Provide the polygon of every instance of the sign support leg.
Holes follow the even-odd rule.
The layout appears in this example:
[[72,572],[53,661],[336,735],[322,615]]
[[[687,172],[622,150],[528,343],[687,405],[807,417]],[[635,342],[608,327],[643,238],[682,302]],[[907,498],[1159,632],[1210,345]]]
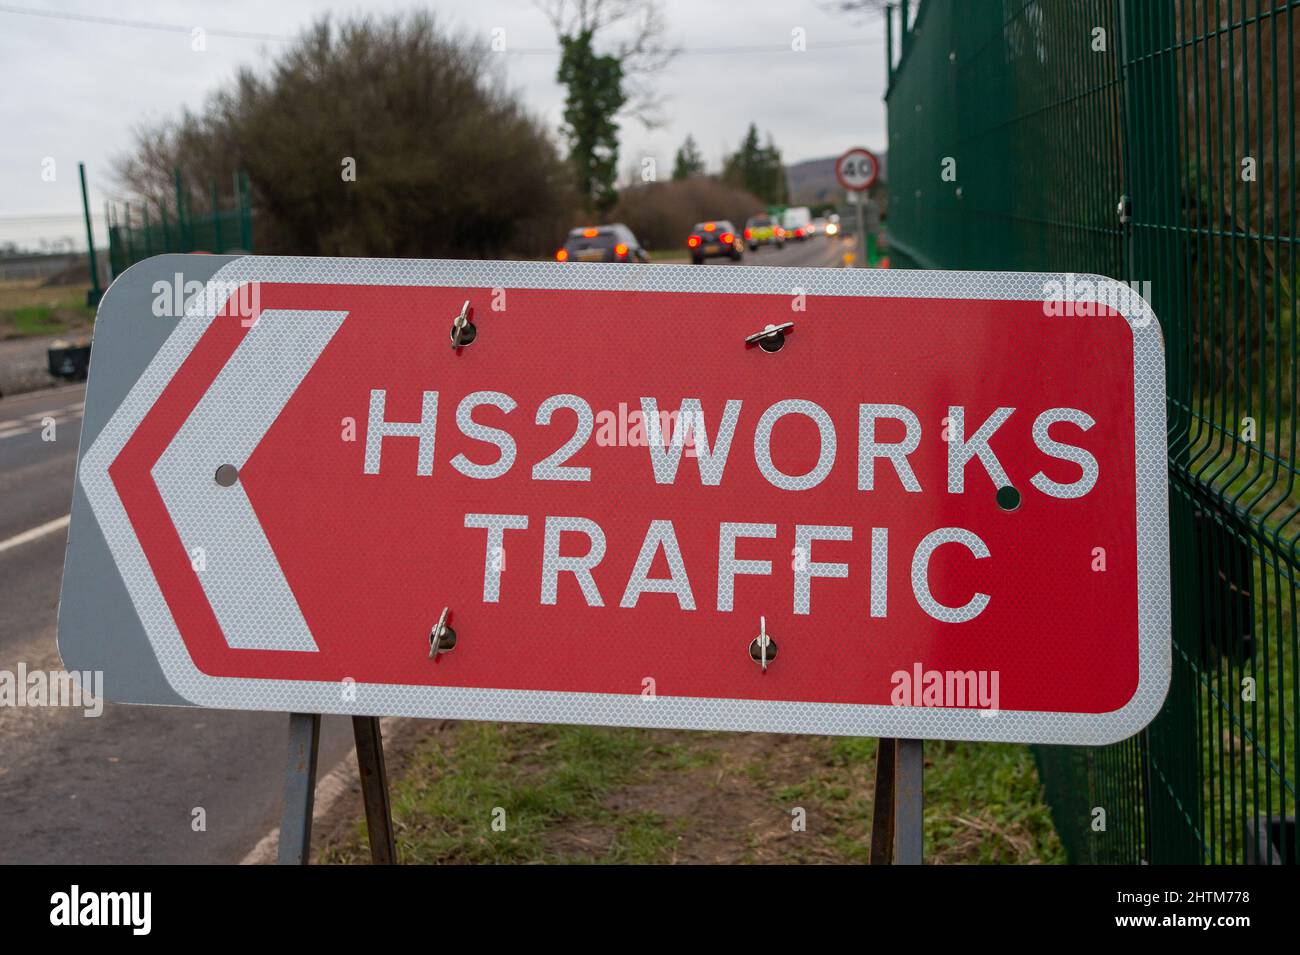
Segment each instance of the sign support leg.
[[319,714],[291,713],[289,721],[289,744],[278,852],[278,864],[305,865],[309,858],[321,719]]
[[922,865],[923,847],[923,741],[915,739],[897,739],[894,773],[894,863],[902,865]]
[[894,834],[894,817],[896,740],[892,738],[880,738],[877,746],[872,828],[869,863],[873,865],[890,865],[893,858]]
[[353,716],[352,720],[372,863],[378,865],[396,865],[397,858],[389,792],[384,757],[380,719],[376,717]]

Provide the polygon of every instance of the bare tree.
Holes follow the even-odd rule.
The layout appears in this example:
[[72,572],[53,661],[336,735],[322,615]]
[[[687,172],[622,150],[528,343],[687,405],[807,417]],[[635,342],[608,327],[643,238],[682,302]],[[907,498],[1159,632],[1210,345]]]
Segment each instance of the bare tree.
[[823,0],[819,5],[828,12],[845,14],[861,22],[870,19],[874,20],[877,14],[897,5],[897,0]]
[[861,13],[882,10],[896,4],[897,0],[828,0],[823,6],[833,11],[849,13]]
[[609,37],[616,44],[612,53],[622,67],[627,99],[622,111],[651,129],[664,125],[662,96],[654,91],[652,77],[664,69],[680,50],[667,40],[667,24],[661,0],[534,0],[560,37],[573,37],[586,32],[593,37]]

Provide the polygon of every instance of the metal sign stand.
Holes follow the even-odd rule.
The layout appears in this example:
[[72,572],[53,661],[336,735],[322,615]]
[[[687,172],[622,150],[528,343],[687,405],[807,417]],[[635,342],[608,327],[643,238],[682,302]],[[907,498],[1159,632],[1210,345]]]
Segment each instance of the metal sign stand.
[[903,865],[921,865],[923,852],[923,741],[915,739],[881,738],[878,743],[871,843],[869,862],[874,865],[898,864]]
[[[289,743],[278,853],[278,864],[303,865],[309,862],[321,718],[319,714],[291,713],[289,717]],[[353,716],[352,720],[372,864],[395,864],[397,859],[382,741],[380,721],[377,717]]]

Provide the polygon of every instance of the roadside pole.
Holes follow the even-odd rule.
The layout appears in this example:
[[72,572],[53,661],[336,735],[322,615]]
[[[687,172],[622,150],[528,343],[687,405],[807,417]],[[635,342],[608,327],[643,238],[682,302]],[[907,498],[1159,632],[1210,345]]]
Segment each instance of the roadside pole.
[[854,195],[855,203],[856,228],[859,238],[859,243],[861,250],[861,267],[868,268],[870,264],[863,211],[864,193],[859,192]]
[[83,203],[83,211],[87,237],[91,288],[87,297],[87,304],[92,307],[96,307],[102,296],[102,290],[100,284],[90,211],[88,201],[88,195],[84,161],[79,166],[80,184]]
[[862,267],[870,268],[875,266],[875,242],[868,240],[864,208],[870,188],[877,181],[879,170],[879,160],[871,151],[861,147],[854,147],[838,157],[835,164],[835,174],[839,183],[854,201]]

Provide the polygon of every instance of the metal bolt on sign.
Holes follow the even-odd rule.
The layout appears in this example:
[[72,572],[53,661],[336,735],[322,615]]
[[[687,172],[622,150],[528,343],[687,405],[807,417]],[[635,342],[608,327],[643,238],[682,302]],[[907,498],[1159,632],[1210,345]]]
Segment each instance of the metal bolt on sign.
[[440,653],[447,652],[453,649],[456,645],[457,637],[455,630],[446,624],[449,608],[444,607],[438,621],[430,632],[429,639],[430,650],[428,658],[433,659]]
[[749,656],[756,662],[760,664],[762,671],[766,671],[769,661],[775,660],[778,650],[776,643],[766,632],[765,616],[760,616],[760,634],[749,644]]
[[1132,203],[1131,198],[1127,195],[1122,195],[1119,200],[1117,206],[1117,216],[1120,224],[1126,224],[1130,222],[1132,218]]
[[747,336],[744,342],[748,345],[757,344],[764,352],[773,353],[778,351],[784,346],[785,334],[793,329],[794,323],[790,321],[777,325],[769,324],[761,331]]
[[467,346],[475,340],[477,332],[476,327],[470,320],[470,302],[466,299],[460,312],[453,321],[450,335],[451,347],[455,349]]

